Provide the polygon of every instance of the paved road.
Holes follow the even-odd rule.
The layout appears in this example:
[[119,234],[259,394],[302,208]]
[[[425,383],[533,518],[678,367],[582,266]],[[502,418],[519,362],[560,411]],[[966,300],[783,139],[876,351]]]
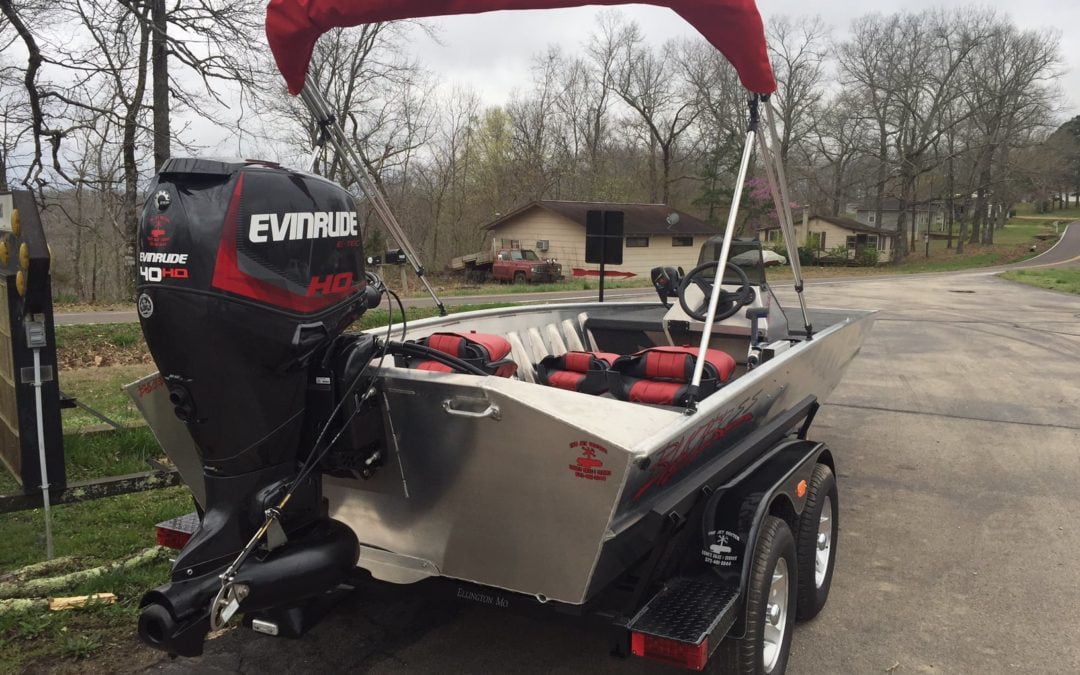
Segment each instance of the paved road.
[[[589,301],[596,299],[596,291],[569,291],[559,292],[478,295],[442,298],[446,306],[498,302],[520,302],[524,303]],[[1070,226],[1056,245],[1036,258],[1009,266],[983,269],[984,273],[997,273],[1005,269],[1057,265],[1067,262],[1080,264],[1080,221]],[[105,323],[125,323],[138,321],[136,311],[110,311],[55,314],[55,325],[79,325]],[[954,273],[944,272],[915,275],[893,275],[886,277],[868,277],[857,279],[826,279],[809,281],[808,286],[830,285],[874,278],[881,280],[921,278]],[[647,288],[625,289],[608,289],[605,296],[609,299],[626,301],[654,297],[653,291]],[[430,297],[403,299],[405,306],[431,306]]]
[[[829,443],[838,458],[842,506],[837,570],[830,602],[820,617],[796,630],[789,672],[807,674],[1080,672],[1080,528],[1075,527],[1080,492],[1080,298],[1010,283],[980,271],[918,278],[844,280],[815,284],[809,301],[816,306],[882,308],[874,332],[819,415],[812,436]],[[202,659],[158,662],[151,670],[164,673],[365,671],[378,673],[571,672],[671,673],[667,668],[605,656],[605,632],[564,621],[523,617],[483,607],[461,607],[425,600],[404,589],[396,595],[361,594],[349,600],[301,642],[279,641],[239,629],[212,641]]]
[[[529,293],[496,294],[448,297],[442,298],[445,305],[452,306],[483,303],[504,302],[519,302],[523,303],[593,301],[598,297],[596,291],[580,291]],[[77,325],[108,323],[123,323],[136,322],[138,318],[135,311],[111,311],[107,312],[88,312],[55,314],[55,325]],[[655,292],[648,288],[624,288],[605,290],[605,299],[629,300],[655,296]],[[407,307],[421,306],[429,307],[433,304],[429,297],[403,299],[403,304]]]

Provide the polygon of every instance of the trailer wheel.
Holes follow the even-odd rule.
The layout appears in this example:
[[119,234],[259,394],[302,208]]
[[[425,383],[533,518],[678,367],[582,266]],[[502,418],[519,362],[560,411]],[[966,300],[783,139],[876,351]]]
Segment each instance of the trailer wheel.
[[795,542],[790,529],[783,520],[774,516],[766,516],[756,542],[752,567],[746,593],[747,611],[746,633],[743,639],[725,639],[719,647],[712,670],[718,673],[737,673],[741,675],[767,675],[783,673],[786,668],[794,626],[798,574]]
[[797,619],[802,620],[811,619],[819,613],[828,599],[836,556],[838,528],[838,493],[835,477],[831,469],[823,464],[817,464],[808,485],[806,505],[800,518],[796,544],[799,564],[799,578],[803,580],[799,587]]

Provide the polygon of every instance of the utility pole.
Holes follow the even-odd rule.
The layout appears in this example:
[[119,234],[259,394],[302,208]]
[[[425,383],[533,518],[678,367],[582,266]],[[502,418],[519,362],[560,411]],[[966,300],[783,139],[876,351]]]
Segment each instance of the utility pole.
[[167,57],[168,53],[167,34],[168,21],[165,0],[151,0],[151,56],[152,70],[153,146],[155,171],[159,170],[170,154],[170,136],[169,81]]

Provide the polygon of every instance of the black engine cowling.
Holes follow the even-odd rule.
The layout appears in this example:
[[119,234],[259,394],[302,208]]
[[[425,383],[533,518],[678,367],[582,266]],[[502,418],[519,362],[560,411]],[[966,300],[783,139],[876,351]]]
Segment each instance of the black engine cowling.
[[[186,423],[201,455],[208,490],[204,522],[175,562],[171,583],[145,595],[140,633],[149,644],[176,653],[200,653],[211,600],[219,585],[215,579],[262,523],[264,511],[278,500],[294,477],[314,425],[326,422],[326,403],[313,404],[310,381],[342,347],[341,333],[378,297],[378,288],[368,288],[363,259],[362,235],[352,194],[326,179],[259,162],[169,159],[150,189],[140,224],[138,260],[138,308],[146,342],[166,384],[177,416]],[[281,520],[290,540],[283,547],[251,557],[244,568],[265,586],[276,570],[289,571],[277,584],[284,604],[335,586],[356,562],[359,548],[354,532],[326,517],[318,478],[311,478],[299,486]],[[372,352],[369,338],[356,338],[349,352]],[[259,607],[273,605],[264,592]]]

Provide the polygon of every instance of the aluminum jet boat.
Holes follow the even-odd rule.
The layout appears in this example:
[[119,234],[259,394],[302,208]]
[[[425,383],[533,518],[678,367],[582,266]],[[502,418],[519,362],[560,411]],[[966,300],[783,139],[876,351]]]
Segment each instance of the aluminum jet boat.
[[[501,607],[526,604],[603,617],[618,629],[617,649],[696,669],[723,663],[735,672],[782,672],[795,620],[821,611],[832,579],[838,503],[832,452],[806,437],[815,412],[856,355],[872,324],[872,312],[807,308],[783,168],[777,160],[770,94],[774,89],[759,17],[751,0],[668,2],[730,58],[749,90],[747,136],[726,228],[702,246],[697,267],[688,271],[660,265],[652,272],[656,301],[526,305],[404,322],[364,332],[349,329],[364,312],[397,299],[366,266],[355,194],[312,173],[263,162],[171,158],[149,190],[141,222],[139,308],[144,335],[160,372],[137,401],[199,503],[199,525],[176,559],[169,582],[144,596],[138,632],[146,642],[176,655],[199,655],[208,632],[240,617],[258,631],[297,638],[312,626],[337,588],[360,577],[373,583],[449,585],[458,596]],[[315,39],[328,28],[397,18],[501,9],[570,6],[578,2],[372,2],[273,0],[268,11],[268,36],[291,91],[298,93],[440,308],[415,251],[346,139],[317,86],[305,73]],[[761,153],[794,273],[798,307],[783,308],[767,281],[760,242],[734,237],[741,193],[755,147]]]

